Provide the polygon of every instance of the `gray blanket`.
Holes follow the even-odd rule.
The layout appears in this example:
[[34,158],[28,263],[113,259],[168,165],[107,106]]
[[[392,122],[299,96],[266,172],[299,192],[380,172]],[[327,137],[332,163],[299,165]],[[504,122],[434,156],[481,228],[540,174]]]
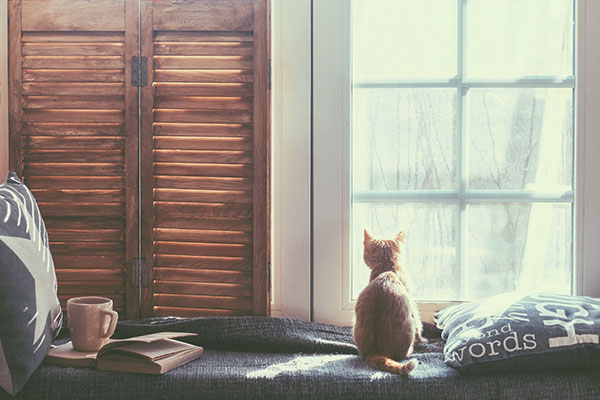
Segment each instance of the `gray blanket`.
[[[357,355],[349,328],[277,318],[240,317],[236,318],[179,319],[156,319],[120,322],[115,337],[125,337],[160,331],[189,331],[199,333],[189,341],[205,347],[205,352],[199,359],[160,376],[108,372],[89,369],[78,369],[43,366],[39,368],[16,399],[104,399],[109,400],[134,399],[347,399],[600,399],[600,370],[551,371],[513,374],[468,376],[459,374],[444,364],[441,353],[443,345],[435,328],[427,325],[424,336],[431,338],[430,343],[417,346],[414,356],[421,362],[410,376],[398,376],[373,370]],[[4,393],[0,393],[0,400],[11,398]]]

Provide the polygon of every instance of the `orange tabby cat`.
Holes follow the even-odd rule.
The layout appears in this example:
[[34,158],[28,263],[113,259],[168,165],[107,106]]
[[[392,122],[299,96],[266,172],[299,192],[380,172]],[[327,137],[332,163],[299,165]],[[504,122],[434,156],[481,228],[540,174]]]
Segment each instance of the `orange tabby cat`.
[[358,297],[355,310],[354,339],[360,354],[373,367],[380,370],[397,374],[408,374],[417,366],[418,362],[415,358],[405,362],[398,362],[412,353],[414,343],[425,342],[421,335],[422,325],[418,309],[410,294],[407,275],[399,263],[400,243],[404,243],[405,235],[402,231],[392,240],[379,240],[372,238],[365,228],[364,235],[364,261],[371,270],[370,281]]

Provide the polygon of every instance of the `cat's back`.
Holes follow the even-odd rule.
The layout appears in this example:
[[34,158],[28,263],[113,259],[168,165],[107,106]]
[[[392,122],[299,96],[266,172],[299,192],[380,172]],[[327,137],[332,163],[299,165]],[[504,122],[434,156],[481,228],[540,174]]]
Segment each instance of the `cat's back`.
[[[354,330],[354,338],[360,353],[364,355],[375,354],[394,354],[401,352],[411,344],[415,328],[411,316],[411,304],[407,290],[398,277],[394,272],[388,271],[377,276],[363,289],[356,302]],[[397,349],[398,342],[402,342],[401,349]]]
[[373,311],[372,307],[377,305],[384,308],[382,311],[390,311],[398,305],[405,302],[408,292],[396,274],[392,271],[388,271],[380,274],[371,281],[363,290],[357,299],[356,308],[357,314],[361,308],[369,308],[365,311]]

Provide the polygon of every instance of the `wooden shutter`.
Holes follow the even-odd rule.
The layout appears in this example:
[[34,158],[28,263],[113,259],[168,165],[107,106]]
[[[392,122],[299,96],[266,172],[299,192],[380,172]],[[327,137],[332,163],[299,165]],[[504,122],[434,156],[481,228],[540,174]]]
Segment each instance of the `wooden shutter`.
[[209,316],[214,315],[263,315],[268,313],[267,272],[267,234],[268,230],[267,175],[268,136],[267,132],[267,97],[268,61],[267,14],[266,0],[176,0],[172,1],[142,0],[141,41],[142,55],[150,59],[149,86],[142,89],[142,254],[153,263],[149,288],[144,291],[145,315]]
[[133,310],[137,296],[126,296],[132,289],[126,282],[126,261],[136,254],[137,227],[135,218],[137,206],[135,179],[137,172],[137,90],[130,87],[130,68],[127,61],[137,52],[137,1],[111,0],[16,0],[9,2],[10,146],[11,167],[22,175],[36,197],[46,224],[57,273],[61,303],[65,306],[66,298],[82,295],[106,295],[115,300],[115,308],[125,317],[126,308]]

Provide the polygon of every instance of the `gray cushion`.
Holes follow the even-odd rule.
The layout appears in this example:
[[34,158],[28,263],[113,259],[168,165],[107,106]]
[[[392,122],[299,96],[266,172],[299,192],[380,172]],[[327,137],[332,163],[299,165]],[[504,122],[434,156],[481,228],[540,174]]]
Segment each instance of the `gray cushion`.
[[518,293],[508,293],[501,295],[450,307],[439,312],[434,317],[438,327],[443,329],[442,338],[446,340],[444,348],[444,356],[446,364],[464,372],[479,373],[525,370],[537,370],[555,368],[579,368],[600,366],[600,299],[589,297],[539,293],[526,294]]
[[37,205],[31,193],[11,170],[5,184],[0,184],[0,356],[0,387],[11,394],[17,393],[40,364],[45,356],[54,337],[62,325],[62,315],[57,293],[56,278],[46,230]]

